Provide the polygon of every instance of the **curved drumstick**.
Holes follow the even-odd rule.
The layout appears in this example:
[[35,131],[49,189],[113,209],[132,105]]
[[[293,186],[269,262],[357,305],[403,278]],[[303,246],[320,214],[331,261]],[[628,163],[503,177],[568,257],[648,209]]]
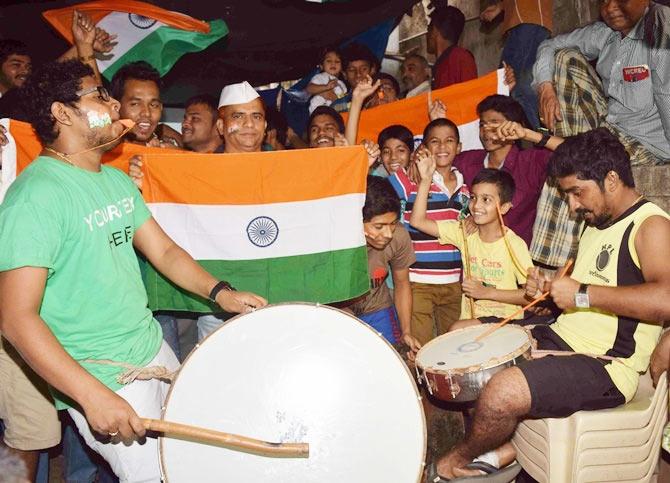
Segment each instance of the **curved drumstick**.
[[[471,278],[471,270],[469,253],[467,237],[464,220],[462,218],[459,222],[462,233],[464,239],[463,252],[464,257],[463,264],[467,278]],[[470,318],[473,319],[475,318],[475,305],[473,297],[468,297],[469,301],[470,313]]]
[[249,451],[265,456],[272,457],[309,458],[309,443],[275,443],[263,441],[243,436],[184,424],[149,418],[142,418],[142,423],[147,430],[158,432],[168,435],[186,438],[208,444],[218,444],[238,450]]
[[[529,308],[535,305],[544,300],[549,296],[550,292],[546,291],[540,296],[525,306],[522,307],[516,311],[511,315],[500,322],[494,325],[484,332],[475,338],[474,342],[478,342],[506,324],[512,320],[513,318],[522,313]],[[560,274],[558,278],[562,278],[566,274],[573,262],[573,260],[569,259]]]
[[513,263],[519,272],[524,274],[528,267],[522,267],[511,246],[506,236],[506,227],[504,223],[499,201],[496,199],[496,208],[500,225],[501,226],[502,236]]

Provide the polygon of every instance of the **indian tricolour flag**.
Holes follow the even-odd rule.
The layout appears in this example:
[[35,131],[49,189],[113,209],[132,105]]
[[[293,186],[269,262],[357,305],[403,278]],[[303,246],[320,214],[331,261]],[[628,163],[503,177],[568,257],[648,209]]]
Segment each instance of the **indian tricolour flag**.
[[[266,297],[270,302],[299,301],[327,303],[351,299],[368,291],[367,251],[362,222],[367,170],[367,157],[362,146],[240,154],[196,154],[191,152],[152,148],[125,143],[105,155],[105,162],[126,171],[129,157],[140,153],[143,157],[145,169],[143,196],[158,223],[171,237],[213,275],[227,281],[240,290],[252,291]],[[41,147],[29,125],[4,119],[0,122],[8,128],[10,142],[2,151],[3,187],[7,187],[40,151]],[[143,266],[150,307],[155,310],[177,310],[208,312],[214,309],[208,302],[178,289],[164,278],[147,262]]]
[[504,83],[504,70],[500,69],[473,80],[453,85],[416,96],[362,111],[359,123],[358,140],[367,139],[376,140],[380,131],[391,124],[401,124],[409,128],[416,138],[421,138],[424,129],[430,120],[428,116],[428,102],[440,99],[447,107],[447,117],[456,123],[458,127],[463,150],[483,148],[479,139],[478,125],[479,121],[476,109],[477,104],[486,97],[493,94],[509,95],[509,89]]
[[92,17],[97,26],[104,29],[111,34],[117,34],[117,44],[111,53],[99,56],[98,65],[102,74],[109,80],[120,67],[130,62],[145,60],[158,70],[161,76],[167,73],[183,54],[203,50],[216,41],[227,35],[228,30],[224,20],[215,20],[208,23],[177,12],[166,10],[146,3],[133,0],[107,0],[89,2],[43,12],[43,16],[57,31],[71,43],[73,42],[71,29],[73,10],[78,10]]
[[[357,146],[348,148],[312,149],[233,155],[199,155],[175,156],[161,152],[144,158],[147,165],[143,187],[143,195],[155,218],[168,235],[218,278],[229,281],[238,289],[255,291],[272,301],[308,301],[325,303],[350,299],[366,292],[369,288],[366,244],[362,227],[362,208],[365,198],[367,162],[364,150]],[[145,279],[151,308],[200,311],[209,308],[205,303],[177,290],[149,266]]]

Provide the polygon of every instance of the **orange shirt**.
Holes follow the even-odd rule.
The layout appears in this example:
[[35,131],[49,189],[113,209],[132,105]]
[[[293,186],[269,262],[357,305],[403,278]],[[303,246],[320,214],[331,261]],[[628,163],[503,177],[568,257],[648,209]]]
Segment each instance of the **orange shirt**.
[[536,24],[545,27],[551,32],[553,27],[552,17],[553,5],[553,0],[502,0],[504,12],[503,31],[507,31],[522,23]]

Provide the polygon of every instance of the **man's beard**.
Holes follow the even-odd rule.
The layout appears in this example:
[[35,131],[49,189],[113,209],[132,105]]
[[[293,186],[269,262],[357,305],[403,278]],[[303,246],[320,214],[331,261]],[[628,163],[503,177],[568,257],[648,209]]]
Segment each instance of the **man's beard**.
[[103,146],[104,147],[100,148],[102,152],[106,152],[111,150],[117,146],[122,140],[123,136],[116,138],[112,134],[104,136],[100,134],[93,131],[90,131],[86,137],[89,149],[94,149],[98,147]]
[[[607,213],[603,213],[599,215],[595,215],[592,211],[583,209],[576,210],[576,214],[580,216],[584,221],[587,225],[592,226],[598,228],[605,228],[610,223],[611,219],[611,215]],[[585,216],[587,214],[592,214],[592,219],[588,220]]]

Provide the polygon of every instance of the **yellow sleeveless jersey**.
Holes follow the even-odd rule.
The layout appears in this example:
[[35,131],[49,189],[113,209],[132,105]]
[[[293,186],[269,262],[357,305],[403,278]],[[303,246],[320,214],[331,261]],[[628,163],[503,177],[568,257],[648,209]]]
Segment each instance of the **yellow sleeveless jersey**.
[[[662,328],[656,323],[621,316],[595,308],[585,309],[572,309],[563,313],[551,327],[574,351],[617,357],[621,363],[615,361],[607,364],[605,368],[615,384],[628,401],[633,397],[637,388],[639,373],[646,372],[651,354],[657,344]],[[582,235],[574,268],[571,277],[581,283],[604,286],[622,286],[643,284],[644,280],[634,243],[637,231],[643,222],[652,215],[670,218],[662,209],[643,199],[631,207],[605,229],[587,227]]]

